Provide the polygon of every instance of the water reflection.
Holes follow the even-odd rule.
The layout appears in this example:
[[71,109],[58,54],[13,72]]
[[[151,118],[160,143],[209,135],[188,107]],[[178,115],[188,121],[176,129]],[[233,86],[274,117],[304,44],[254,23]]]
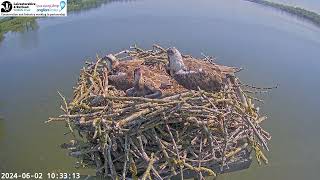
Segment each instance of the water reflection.
[[[3,31],[0,27],[0,43],[5,39],[6,33],[11,32],[21,32],[19,33],[29,32],[38,29],[39,26],[35,17],[20,17],[16,18],[12,17],[6,17],[2,19],[0,19],[0,23],[6,28]],[[136,0],[91,0],[83,1],[73,0],[69,0],[68,3],[68,13],[77,13],[91,9],[97,8],[102,6],[103,5],[112,3],[117,2],[121,2],[125,3],[134,1]]]
[[25,49],[30,49],[38,47],[38,29],[33,30],[28,32],[23,32],[18,35],[19,37],[21,47]]
[[[5,134],[5,120],[3,112],[4,104],[4,102],[1,98],[0,101],[0,143],[3,139]],[[1,169],[1,160],[0,162],[0,171]],[[1,149],[0,151],[1,153]]]
[[[4,137],[5,131],[4,118],[2,114],[0,112],[0,142]],[[0,168],[1,170],[1,166]]]
[[68,13],[71,12],[77,12],[84,11],[90,9],[97,8],[103,5],[115,2],[125,2],[123,3],[135,1],[136,0],[88,0],[79,2],[79,0],[68,0]]
[[21,33],[36,30],[34,29],[38,29],[38,24],[35,17],[24,17],[26,18],[20,17],[16,18],[10,17],[6,17],[0,20],[1,25],[0,28],[0,44],[5,37],[7,32],[17,33]]

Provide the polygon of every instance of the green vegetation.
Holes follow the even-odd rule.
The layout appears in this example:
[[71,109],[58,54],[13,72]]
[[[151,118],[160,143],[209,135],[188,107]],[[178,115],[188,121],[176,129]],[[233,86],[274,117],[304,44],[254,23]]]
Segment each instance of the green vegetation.
[[[2,19],[0,19],[0,43],[4,38],[4,34],[8,32],[22,32],[36,29],[38,26],[37,22],[35,17],[6,17]],[[102,5],[102,4],[112,2],[116,0],[68,0],[68,6],[67,4],[68,12],[75,12],[92,8],[96,8]]]
[[68,0],[68,12],[73,12],[77,11],[86,10],[88,9],[100,7],[103,4],[111,2],[117,0]]
[[4,37],[4,34],[7,32],[11,31],[12,32],[22,32],[35,29],[37,28],[36,18],[34,17],[15,17],[17,18],[12,17],[8,17],[6,18],[0,19],[0,39],[1,41]]
[[317,13],[304,9],[303,8],[286,5],[281,4],[268,1],[264,0],[245,0],[267,6],[275,8],[286,12],[297,16],[301,18],[305,19],[313,23],[318,26],[320,26],[320,15]]
[[[4,38],[4,34],[8,32],[21,32],[25,31],[32,30],[38,27],[35,17],[6,17],[0,20],[0,43]],[[320,26],[320,15],[314,12],[303,9],[303,8],[286,5],[281,4],[268,1],[264,0],[244,0],[275,8],[289,13],[310,21],[319,26]],[[115,1],[122,1],[120,0],[68,0],[68,13],[100,7],[101,5]]]

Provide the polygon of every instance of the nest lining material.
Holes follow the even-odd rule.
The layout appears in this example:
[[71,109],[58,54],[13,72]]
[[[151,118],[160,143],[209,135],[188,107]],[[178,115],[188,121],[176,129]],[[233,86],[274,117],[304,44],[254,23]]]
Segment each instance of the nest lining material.
[[[201,178],[209,174],[215,176],[219,173],[227,172],[231,166],[239,164],[250,159],[249,155],[253,150],[260,165],[261,161],[269,163],[261,149],[268,150],[267,142],[272,137],[259,125],[266,117],[260,115],[257,108],[250,102],[257,99],[251,96],[249,90],[244,91],[247,103],[243,104],[235,95],[235,87],[229,87],[217,92],[207,92],[200,89],[196,90],[187,90],[177,86],[166,97],[159,99],[151,99],[140,97],[126,97],[125,93],[108,84],[108,74],[101,58],[97,57],[97,62],[89,62],[81,71],[79,79],[72,98],[69,102],[59,93],[63,100],[61,108],[65,113],[56,118],[51,118],[46,122],[61,121],[66,122],[67,127],[72,135],[72,140],[68,143],[63,144],[62,147],[68,149],[70,155],[79,158],[78,166],[95,168],[98,176],[115,179],[125,179],[129,177],[135,179],[167,179],[174,176],[180,176],[182,180],[187,171]],[[120,60],[136,59],[142,60],[145,65],[156,67],[167,62],[166,50],[155,44],[152,50],[144,50],[135,46],[114,55]],[[201,61],[208,63],[213,59],[206,56]],[[222,69],[227,67],[221,65]],[[192,56],[183,56],[187,58]]]

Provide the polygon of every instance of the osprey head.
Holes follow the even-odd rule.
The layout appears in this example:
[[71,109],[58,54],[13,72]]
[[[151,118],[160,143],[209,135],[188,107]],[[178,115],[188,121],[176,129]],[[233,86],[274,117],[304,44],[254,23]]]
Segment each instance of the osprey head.
[[177,72],[182,69],[185,69],[185,67],[181,53],[174,47],[172,47],[167,50],[167,54],[169,63],[168,68],[169,66],[170,71],[175,72]]
[[140,78],[141,80],[142,74],[142,69],[140,67],[136,67],[138,68],[135,68],[134,73],[134,80],[135,82],[139,82]]
[[177,50],[175,47],[171,47],[169,48],[168,48],[167,52],[168,56],[173,56]]
[[110,72],[113,68],[114,68],[119,65],[119,62],[116,57],[112,54],[109,54],[107,55],[102,59],[106,61],[107,67]]
[[182,61],[182,57],[180,52],[174,47],[170,47],[167,51],[167,53],[169,61],[173,61],[181,59],[180,58],[180,56]]

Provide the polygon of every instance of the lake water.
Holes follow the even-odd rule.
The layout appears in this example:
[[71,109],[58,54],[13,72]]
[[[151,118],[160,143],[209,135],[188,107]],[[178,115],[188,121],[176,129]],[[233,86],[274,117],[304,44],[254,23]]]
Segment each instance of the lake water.
[[320,98],[319,94],[320,84],[319,76],[320,70],[320,28],[282,12],[239,0],[214,0],[192,1],[146,0],[144,1],[124,1],[107,4],[99,8],[67,16],[69,17],[39,19],[39,30],[16,34],[8,34],[0,46],[0,116],[5,117],[0,122],[0,171],[9,172],[73,172],[90,173],[85,170],[78,170],[73,167],[75,160],[67,156],[67,152],[59,148],[59,144],[68,140],[68,136],[62,135],[68,130],[61,124],[44,124],[48,117],[60,115],[59,106],[60,101],[57,89],[67,96],[71,95],[72,87],[86,59],[94,58],[96,53],[103,55],[109,52],[116,52],[133,44],[148,48],[155,42],[165,46],[176,46],[184,53],[199,56],[201,52],[216,56],[219,63],[246,68],[240,74],[242,81],[259,86],[272,86],[279,83],[279,88],[265,95],[265,104],[260,105],[269,118],[263,125],[273,136],[270,146],[271,151],[267,154],[270,163],[265,166],[259,166],[255,163],[247,170],[233,173],[219,177],[218,179],[259,179],[263,180],[276,179],[318,179],[320,175],[320,129],[320,121],[319,114]]

